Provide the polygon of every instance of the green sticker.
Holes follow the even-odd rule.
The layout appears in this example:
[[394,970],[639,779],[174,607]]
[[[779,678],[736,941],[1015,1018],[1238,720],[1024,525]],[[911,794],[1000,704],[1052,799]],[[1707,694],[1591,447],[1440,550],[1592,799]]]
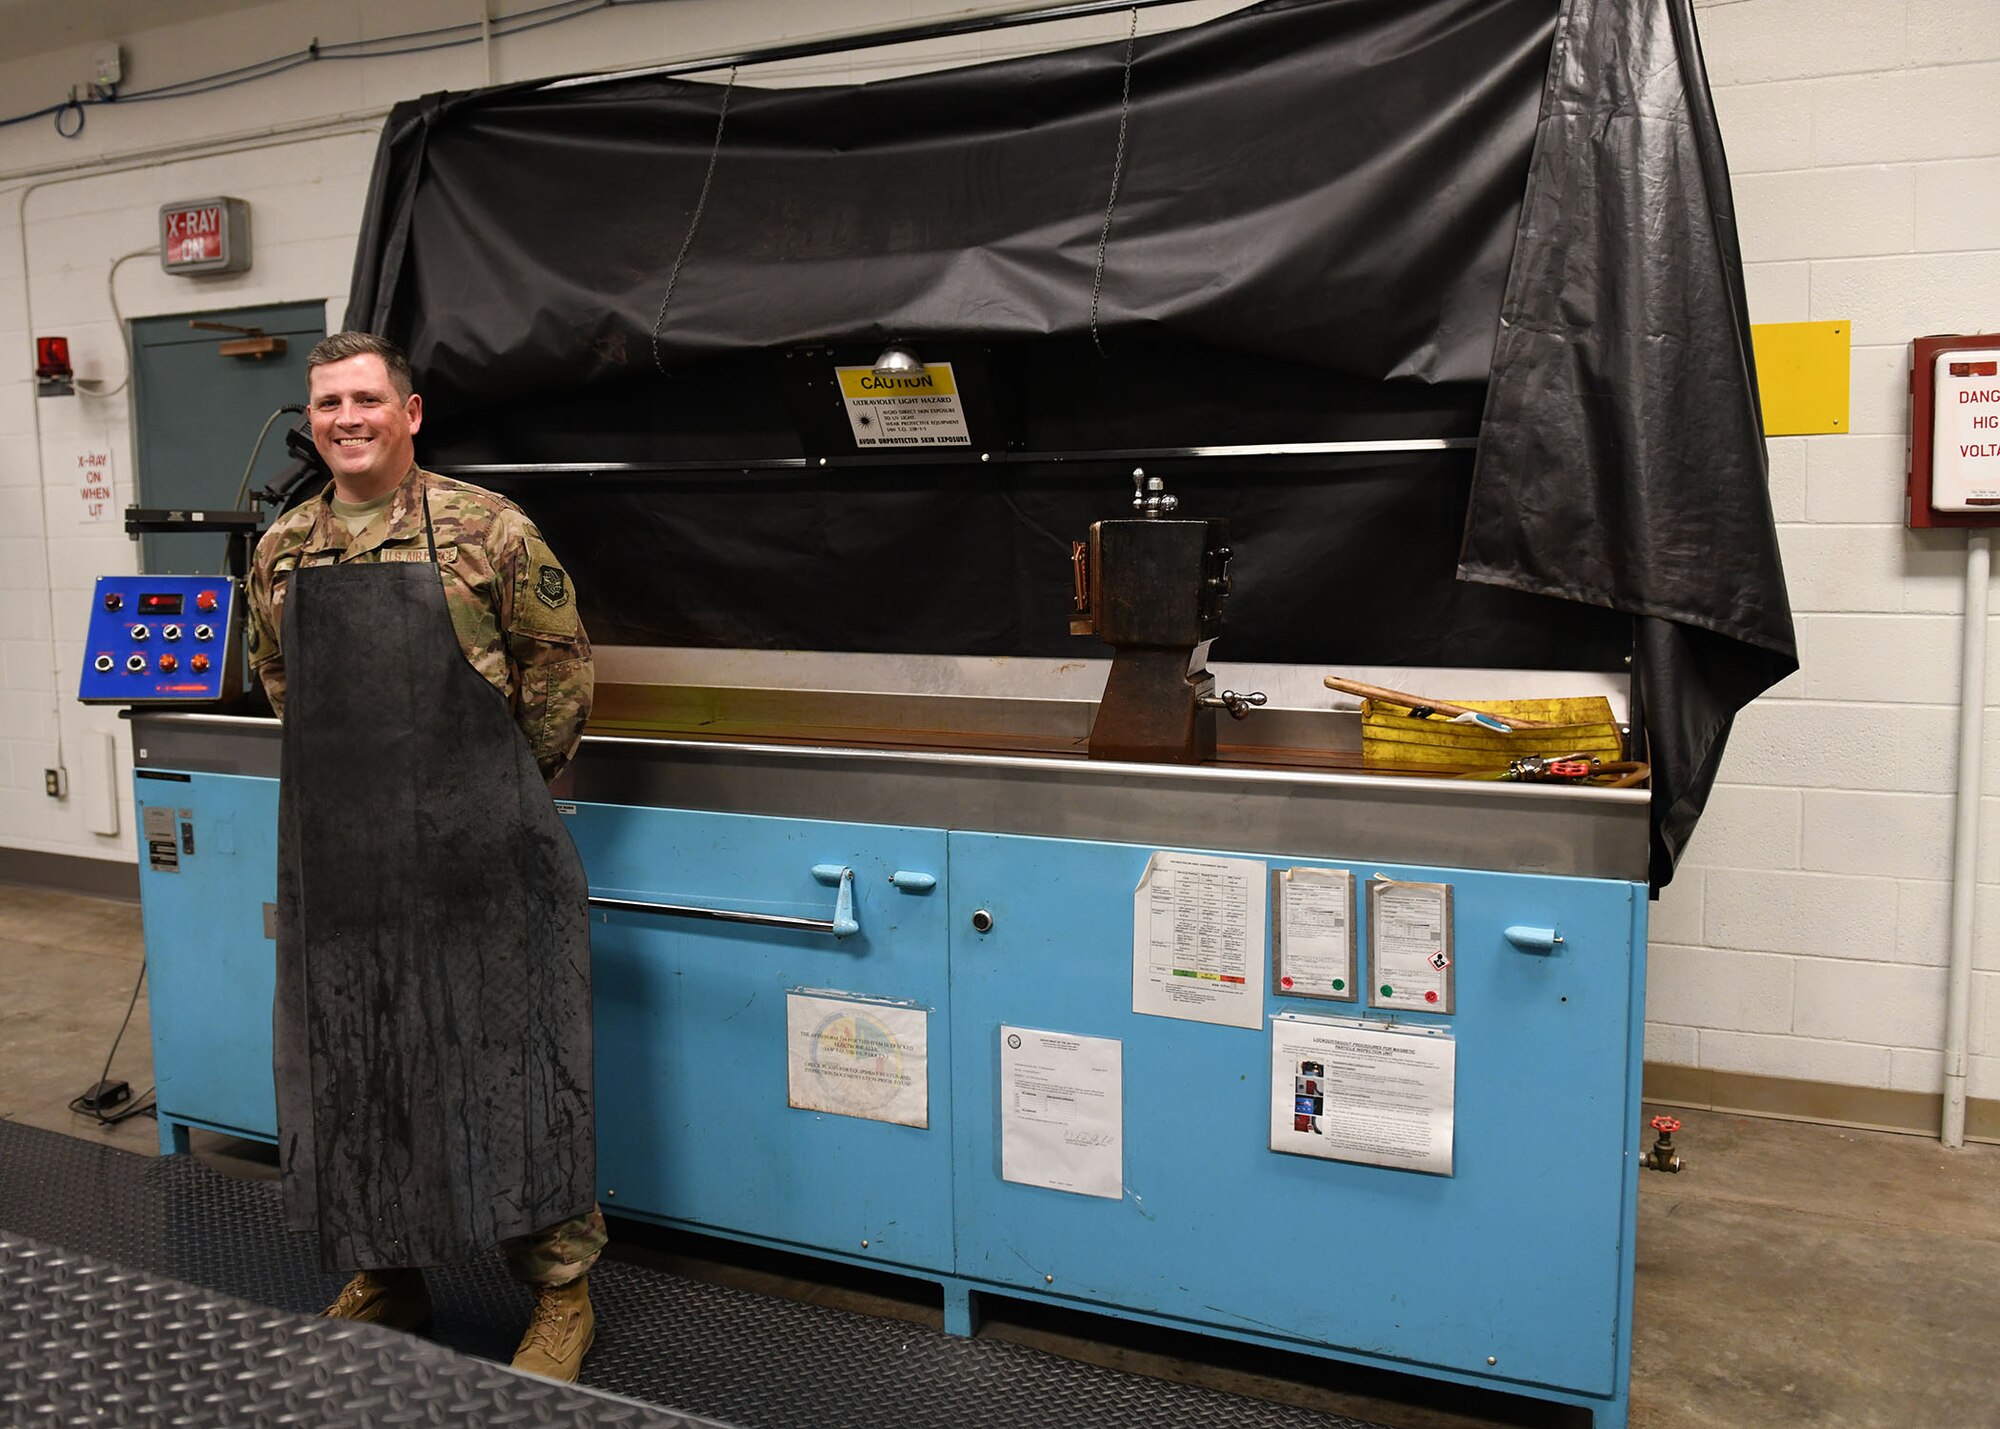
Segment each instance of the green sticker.
[[1383,984],[1380,989],[1381,995],[1385,997],[1393,996],[1393,987],[1387,984]]
[[1335,978],[1331,984],[1333,990],[1338,991],[1344,990],[1345,986],[1345,979]]

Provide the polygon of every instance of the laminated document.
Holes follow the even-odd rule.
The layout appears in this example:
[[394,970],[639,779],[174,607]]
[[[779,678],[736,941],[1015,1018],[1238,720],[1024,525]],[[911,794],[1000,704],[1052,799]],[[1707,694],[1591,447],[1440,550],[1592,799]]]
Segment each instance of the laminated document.
[[810,990],[792,990],[787,993],[788,1104],[795,1108],[928,1128],[928,1009],[914,1004]]
[[1355,956],[1354,879],[1350,870],[1298,867],[1272,871],[1272,995],[1353,1002],[1357,999]]
[[1453,1175],[1455,1100],[1455,1038],[1436,1026],[1406,1027],[1362,1020],[1283,1016],[1273,1019],[1270,1150],[1445,1176]]
[[1369,941],[1371,960],[1369,979],[1371,1007],[1445,1013],[1455,1011],[1455,985],[1452,888],[1448,883],[1399,881],[1378,877],[1368,882]]
[[1134,894],[1133,968],[1133,1012],[1254,1029],[1263,1025],[1267,865],[1261,860],[1162,851],[1153,853]]

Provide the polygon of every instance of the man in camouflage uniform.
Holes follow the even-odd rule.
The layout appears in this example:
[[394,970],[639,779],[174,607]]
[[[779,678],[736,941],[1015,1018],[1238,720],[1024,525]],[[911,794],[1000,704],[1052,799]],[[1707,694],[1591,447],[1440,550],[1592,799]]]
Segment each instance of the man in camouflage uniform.
[[[422,471],[415,463],[413,441],[423,410],[403,354],[380,337],[351,331],[327,338],[308,355],[309,417],[316,445],[334,475],[327,489],[275,522],[258,544],[249,580],[249,646],[252,663],[281,719],[286,701],[283,612],[288,580],[297,568],[365,562],[436,561],[453,631],[468,663],[505,698],[545,780],[553,780],[573,758],[592,704],[592,654],[569,578],[530,520],[509,500],[474,486]],[[585,1277],[606,1243],[603,1218],[594,1206],[588,1213],[501,1243],[511,1273],[536,1291],[536,1310],[514,1364],[552,1377],[574,1380],[595,1333]],[[430,1318],[430,1298],[419,1267],[358,1272],[325,1315],[413,1329]]]

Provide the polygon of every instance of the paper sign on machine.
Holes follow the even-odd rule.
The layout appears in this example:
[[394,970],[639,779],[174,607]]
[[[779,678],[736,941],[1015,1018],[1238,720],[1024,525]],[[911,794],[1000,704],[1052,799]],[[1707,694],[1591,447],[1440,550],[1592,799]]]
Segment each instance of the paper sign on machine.
[[1134,893],[1133,973],[1133,1012],[1254,1029],[1262,1023],[1265,972],[1264,943],[1268,875],[1266,863],[1257,860],[1161,851],[1153,853]]

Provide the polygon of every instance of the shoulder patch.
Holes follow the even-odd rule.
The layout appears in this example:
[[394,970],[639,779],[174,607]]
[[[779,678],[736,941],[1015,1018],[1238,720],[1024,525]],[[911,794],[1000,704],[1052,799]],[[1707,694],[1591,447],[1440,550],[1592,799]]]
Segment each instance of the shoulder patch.
[[560,567],[548,564],[539,564],[537,570],[534,591],[536,598],[551,609],[558,609],[569,602],[571,597],[565,572]]
[[527,536],[524,553],[513,604],[512,632],[561,643],[572,642],[582,635],[573,583],[549,547],[536,535]]

